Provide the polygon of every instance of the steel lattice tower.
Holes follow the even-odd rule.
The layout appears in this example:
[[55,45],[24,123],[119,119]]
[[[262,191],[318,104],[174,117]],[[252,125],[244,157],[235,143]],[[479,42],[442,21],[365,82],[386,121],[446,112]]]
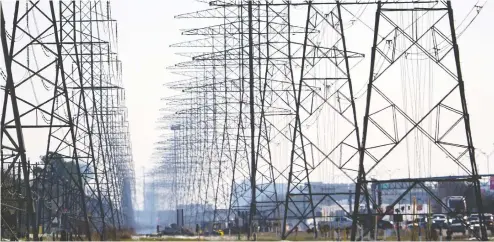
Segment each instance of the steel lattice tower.
[[[121,65],[114,50],[116,35],[114,22],[111,18],[109,2],[61,2],[55,3],[29,2],[24,5],[17,1],[10,14],[2,5],[2,42],[7,78],[2,116],[2,190],[10,189],[3,180],[18,176],[12,184],[18,186],[17,198],[9,204],[19,208],[27,208],[26,212],[18,212],[18,219],[14,229],[17,235],[24,233],[30,226],[35,239],[38,239],[38,230],[47,231],[52,229],[54,224],[76,237],[90,239],[93,233],[97,234],[97,239],[115,239],[117,230],[134,226],[133,209],[135,185],[129,133],[121,79]],[[34,146],[32,141],[27,144],[23,139],[27,137],[32,140],[33,134],[39,138],[34,141],[45,144],[41,162],[27,162],[26,153],[32,157],[39,149]],[[8,16],[13,22],[12,30],[5,22],[4,16]],[[16,167],[24,169],[22,175],[13,171]],[[10,138],[15,130],[17,139]],[[4,206],[2,202],[2,217],[4,214]]]
[[[466,181],[472,184],[479,214],[483,214],[483,208],[480,189],[479,174],[475,160],[475,151],[472,140],[463,79],[461,69],[459,51],[451,1],[397,4],[378,3],[376,13],[370,71],[363,127],[362,147],[360,151],[359,174],[355,198],[354,228],[352,232],[352,241],[355,237],[360,198],[363,194],[367,200],[373,200],[367,189],[368,177],[372,172],[396,159],[404,159],[404,154],[399,152],[399,147],[408,146],[407,138],[420,135],[437,147],[438,152],[445,155],[452,161],[451,165],[456,165],[465,172],[465,176],[451,177],[428,177],[420,171],[405,178],[389,181],[376,181],[380,182],[396,182],[407,183],[407,190],[397,198],[395,204],[414,187],[418,187],[426,191],[441,206],[446,207],[439,197],[425,185],[425,183],[447,181],[459,183]],[[398,85],[388,83],[392,80],[402,80],[402,86],[411,82],[429,79],[429,92],[419,97],[429,101],[428,107],[416,110],[408,108],[406,100],[399,100],[407,93],[397,94],[392,90]],[[429,61],[423,71],[426,76],[417,79],[401,77],[393,69],[403,70],[408,65],[414,64],[420,67],[419,61],[425,60]],[[476,237],[486,241],[487,236],[482,215],[480,218],[481,234],[473,233]],[[464,165],[460,159],[465,155],[469,155],[468,163]],[[420,22],[426,26],[419,26]],[[441,170],[436,164],[436,169]]]
[[[429,147],[425,147],[424,140],[437,136],[433,142],[444,151],[444,144],[440,144],[439,136],[453,131],[433,131],[431,127],[420,127],[427,108],[438,109],[429,103],[442,100],[441,91],[428,86],[428,93],[418,95],[426,80],[428,84],[445,80],[432,66],[438,64],[449,73],[448,65],[460,70],[455,61],[446,63],[446,54],[457,52],[454,24],[440,25],[435,20],[452,18],[452,9],[436,1],[366,1],[360,2],[338,1],[215,1],[210,3],[210,8],[177,16],[183,19],[193,19],[208,26],[184,30],[181,35],[202,37],[192,40],[187,40],[170,46],[189,50],[177,54],[189,59],[169,68],[174,73],[187,78],[167,83],[168,87],[183,92],[177,96],[167,97],[162,121],[166,130],[179,125],[181,130],[173,132],[173,147],[161,154],[174,176],[187,178],[171,181],[171,190],[182,191],[178,203],[195,211],[191,224],[203,222],[233,222],[236,228],[251,235],[258,226],[282,227],[281,236],[284,240],[291,235],[298,225],[317,226],[323,215],[317,215],[320,205],[336,205],[354,221],[352,239],[356,238],[358,224],[367,233],[374,234],[374,216],[381,220],[385,214],[375,194],[376,187],[386,183],[407,191],[396,198],[391,207],[397,205],[415,186],[437,202],[442,203],[429,187],[453,179],[433,174],[431,158],[438,156]],[[360,74],[352,70],[365,56],[357,51],[349,44],[347,32],[360,17],[352,12],[351,7],[378,8],[378,15],[388,11],[397,14],[395,23],[388,17],[388,26],[384,27],[377,19],[375,29],[364,24],[375,33],[374,44],[382,46],[372,49],[370,83],[366,94],[375,93],[385,97],[378,101],[375,94],[364,105],[365,111],[363,129],[361,133],[353,76]],[[409,175],[407,179],[386,180],[373,178],[380,169],[375,169],[392,150],[397,155],[390,159],[409,166]],[[320,179],[328,176],[345,178],[354,187],[345,192],[321,189]],[[471,138],[465,138],[462,150],[447,151],[448,156],[457,162],[466,152],[472,158]],[[459,177],[456,181],[479,179],[473,159],[469,167],[461,166],[470,175]],[[456,103],[463,103],[459,109],[449,104],[443,107],[453,113],[463,113],[467,106],[460,95]],[[376,78],[402,81],[406,86],[397,86],[392,82],[376,88]],[[229,197],[227,217],[219,216],[225,197]],[[394,149],[408,136],[412,138],[406,144],[405,150]],[[452,119],[442,110],[443,117],[431,123]],[[460,143],[448,141],[449,148],[456,149]],[[391,92],[390,87],[402,90],[401,96]],[[390,118],[375,117],[390,110]],[[479,184],[473,181],[479,203]],[[387,71],[388,67],[399,65],[398,71]],[[461,84],[459,74],[450,76]],[[457,128],[462,120],[448,126]],[[446,18],[437,18],[441,12],[447,14]],[[170,142],[163,141],[159,144],[170,146]],[[377,131],[371,131],[371,125],[377,126]],[[349,199],[348,206],[340,202]],[[420,138],[418,133],[429,133]],[[382,56],[383,64],[377,56]],[[380,76],[389,73],[389,77]]]

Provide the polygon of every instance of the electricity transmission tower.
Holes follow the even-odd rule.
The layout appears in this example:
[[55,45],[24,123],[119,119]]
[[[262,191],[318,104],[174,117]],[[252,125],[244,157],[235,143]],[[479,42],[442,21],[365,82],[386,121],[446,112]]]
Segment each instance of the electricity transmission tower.
[[[354,108],[352,104],[351,84],[348,59],[362,58],[363,55],[345,50],[339,22],[336,4],[332,4],[331,13],[324,13],[318,8],[306,3],[298,4],[308,8],[306,24],[301,26],[290,23],[290,13],[294,7],[289,4],[263,4],[248,2],[242,4],[218,4],[212,9],[176,16],[182,18],[219,19],[223,21],[216,25],[184,31],[184,35],[206,35],[206,38],[182,42],[172,47],[197,48],[201,51],[179,55],[193,56],[193,60],[174,65],[175,73],[192,77],[184,81],[173,82],[170,86],[192,94],[190,99],[174,97],[178,100],[194,100],[194,96],[200,100],[191,108],[175,113],[182,116],[192,109],[204,120],[211,118],[212,126],[217,128],[219,109],[225,117],[222,139],[217,139],[213,128],[212,141],[204,140],[214,153],[220,147],[214,144],[220,142],[229,162],[232,176],[229,213],[248,221],[248,231],[252,230],[255,223],[268,220],[277,221],[280,226],[284,211],[290,211],[289,218],[297,220],[296,224],[305,223],[306,217],[314,217],[314,205],[308,177],[322,163],[337,159],[339,164],[338,169],[345,167],[344,158],[331,158],[343,148],[345,140],[350,147],[358,147]],[[332,112],[350,127],[329,148],[317,141],[312,141],[308,134],[315,130],[316,124],[305,131],[299,126],[314,121],[319,113]],[[287,142],[293,146],[274,148],[275,153],[287,149],[295,151],[288,164],[273,165],[273,144]],[[325,47],[311,40],[320,34],[316,28],[328,27],[340,36]],[[288,184],[287,199],[278,193],[277,181]],[[316,74],[326,65],[335,66],[336,71],[323,76]],[[317,156],[302,157],[307,145],[316,150]],[[315,195],[317,203],[328,198],[329,193]],[[228,175],[218,169],[213,172],[223,178]],[[305,167],[310,162],[310,168],[300,170],[300,166]],[[283,232],[285,238],[294,230]],[[339,99],[339,105],[328,102]],[[301,203],[312,204],[304,208]],[[209,180],[201,174],[200,179]],[[219,188],[213,188],[215,194]]]
[[[412,165],[417,166],[408,177],[384,182],[403,182],[408,183],[406,191],[396,199],[393,205],[397,204],[412,188],[417,187],[423,189],[441,206],[453,212],[426,184],[433,182],[469,182],[473,186],[478,213],[483,215],[483,208],[479,181],[480,177],[477,168],[464,87],[465,83],[462,75],[456,29],[454,22],[453,11],[450,1],[438,2],[424,2],[409,4],[378,3],[376,13],[367,97],[363,126],[362,147],[360,154],[359,173],[355,197],[354,227],[352,231],[352,240],[356,239],[356,226],[361,195],[371,200],[367,187],[369,175],[378,171],[379,167],[384,167],[396,161],[410,159],[403,151],[411,146],[410,142],[431,142],[431,146],[422,148],[428,150],[429,154],[436,152],[450,159],[448,166],[458,166],[466,175],[451,177],[443,173],[442,176],[432,176],[444,170],[445,163],[428,164],[416,153],[413,157]],[[480,216],[480,235],[473,231],[476,237],[486,241],[487,235],[484,225],[483,216]],[[469,158],[466,165],[460,159],[466,154]],[[419,90],[406,90],[411,87]],[[401,94],[395,90],[402,90]],[[433,144],[437,149],[432,149]]]
[[[5,203],[17,209],[17,222],[13,224],[2,220],[2,225],[13,228],[17,236],[31,232],[37,240],[39,233],[51,232],[56,226],[74,237],[91,239],[94,232],[100,239],[116,239],[116,230],[133,227],[134,174],[123,90],[121,80],[121,65],[114,50],[116,43],[115,24],[111,17],[110,5],[99,1],[85,2],[32,2],[22,3],[18,1],[10,5],[4,2],[1,9],[2,21],[1,37],[5,68],[7,74],[2,113],[2,191],[16,190],[12,200]],[[27,157],[34,158],[43,157],[40,162],[29,162]],[[2,216],[4,216],[4,200],[2,194]]]
[[[391,211],[383,212],[381,199],[376,199],[376,187],[389,186],[405,192],[393,198],[392,208],[409,195],[412,203],[411,191],[420,190],[436,203],[453,213],[431,187],[447,181],[457,183],[470,182],[475,192],[475,205],[481,213],[479,174],[475,163],[457,44],[457,29],[454,25],[451,2],[425,1],[213,1],[209,8],[176,16],[206,25],[187,29],[181,33],[188,39],[170,47],[186,49],[178,54],[186,60],[168,69],[186,78],[167,83],[168,87],[183,93],[165,98],[167,102],[162,119],[164,130],[180,123],[180,131],[173,136],[181,142],[165,151],[163,163],[174,168],[167,171],[188,175],[182,182],[173,181],[174,190],[182,192],[178,203],[195,211],[191,224],[227,222],[250,237],[258,227],[276,228],[284,240],[300,227],[315,229],[322,220],[338,215],[321,215],[321,206],[338,206],[345,216],[353,218],[352,239],[356,239],[358,230],[375,237],[375,224]],[[373,34],[371,55],[365,56],[355,43],[355,33],[348,35],[357,24],[365,25]],[[352,77],[360,75],[353,68],[366,57],[370,59],[370,78],[363,94],[356,90]],[[431,161],[441,159],[445,154],[466,173],[452,178],[450,171]],[[343,177],[353,188],[345,190],[335,184],[324,184],[335,177]],[[409,172],[389,174],[397,179],[382,180],[382,172],[387,166]],[[377,9],[374,28],[360,18],[372,9]],[[359,112],[356,102],[365,93],[368,99]],[[467,153],[470,164],[462,164],[460,160]],[[222,209],[229,209],[226,216],[219,216]],[[188,36],[201,36],[189,41]],[[482,230],[478,238],[485,238]]]

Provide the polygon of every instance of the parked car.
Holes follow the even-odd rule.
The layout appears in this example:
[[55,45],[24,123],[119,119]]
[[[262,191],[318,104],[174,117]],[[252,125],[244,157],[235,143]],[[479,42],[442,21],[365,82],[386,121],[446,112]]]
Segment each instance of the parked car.
[[[494,218],[493,214],[488,213],[484,213],[484,220],[486,228],[490,230],[494,233]],[[470,221],[475,224],[479,224],[479,215],[477,214],[473,214],[469,217],[469,221]]]
[[447,229],[453,233],[461,233],[464,235],[466,234],[467,228],[462,220],[458,218],[456,218],[452,220]]
[[487,229],[491,230],[491,234],[492,232],[494,235],[494,216],[491,214],[485,214],[485,218],[484,216],[485,222]]
[[414,228],[418,228],[418,227],[422,228],[426,228],[427,224],[427,220],[426,217],[419,217],[421,218],[416,218],[416,219],[412,221],[408,221],[407,224],[407,228],[411,229]]
[[447,217],[446,215],[438,214],[434,214],[432,217],[432,226],[430,226],[434,229],[438,229],[441,228],[446,229],[448,226]]
[[[488,213],[484,213],[484,227],[494,233],[494,218],[492,214]],[[472,214],[469,218],[470,226],[472,230],[475,230],[480,231],[480,226],[479,215],[477,214]]]

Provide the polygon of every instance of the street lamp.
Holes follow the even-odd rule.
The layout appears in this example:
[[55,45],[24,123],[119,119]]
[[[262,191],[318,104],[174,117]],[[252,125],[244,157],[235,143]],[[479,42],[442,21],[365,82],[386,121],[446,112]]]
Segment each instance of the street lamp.
[[486,157],[487,167],[487,174],[490,174],[489,164],[490,158],[493,154],[494,156],[494,149],[489,153],[482,151],[484,150],[478,149],[477,149],[480,153],[481,154],[485,156]]

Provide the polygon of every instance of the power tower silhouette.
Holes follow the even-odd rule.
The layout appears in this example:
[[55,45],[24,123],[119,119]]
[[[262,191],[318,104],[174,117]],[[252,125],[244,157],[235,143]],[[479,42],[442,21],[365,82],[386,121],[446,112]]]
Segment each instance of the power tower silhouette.
[[[414,188],[424,189],[429,196],[443,207],[454,213],[434,192],[426,183],[451,182],[470,182],[474,189],[476,206],[479,214],[483,214],[480,185],[470,127],[470,118],[468,112],[456,30],[450,1],[436,3],[424,2],[398,4],[381,2],[377,3],[372,51],[361,147],[358,178],[356,188],[353,222],[352,240],[356,239],[356,227],[359,220],[369,225],[365,233],[373,230],[374,224],[373,214],[368,205],[368,211],[361,213],[360,205],[362,197],[372,204],[374,210],[378,205],[366,188],[370,181],[369,176],[393,164],[411,164],[408,177],[401,177],[393,180],[376,182],[397,183],[407,183],[407,189],[390,206],[395,205]],[[428,162],[418,154],[408,154],[403,150],[426,141],[431,144],[430,148],[421,146],[420,150],[427,150],[431,154]],[[442,172],[450,174],[449,166],[456,166],[466,174],[460,176],[437,176]],[[487,240],[483,216],[480,216],[481,234],[473,232],[476,237],[483,240]],[[439,162],[445,155],[450,159],[449,163]],[[464,164],[460,158],[468,155],[468,163]],[[378,215],[383,216],[382,210]]]

